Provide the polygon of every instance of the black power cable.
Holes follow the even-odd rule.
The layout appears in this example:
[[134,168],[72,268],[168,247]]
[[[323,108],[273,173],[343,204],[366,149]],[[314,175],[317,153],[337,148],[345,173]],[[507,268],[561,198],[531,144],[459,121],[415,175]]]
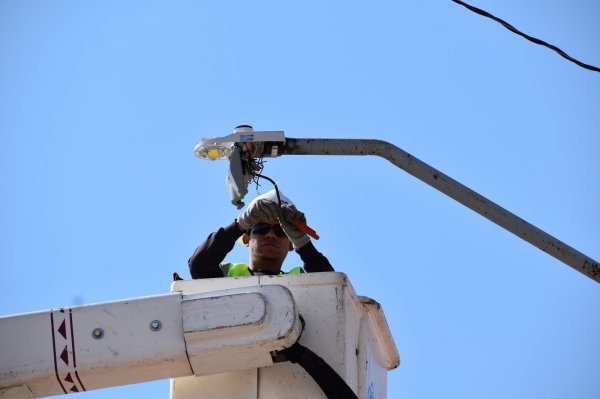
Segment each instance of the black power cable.
[[485,11],[458,0],[451,0],[454,2],[465,7],[470,10],[476,13],[489,18],[499,23],[511,31],[525,38],[530,41],[539,45],[544,46],[556,52],[563,57],[583,68],[600,73],[600,68],[584,63],[570,56],[560,49],[559,48],[544,41],[530,36],[522,32],[503,20]]
[[262,178],[272,183],[275,189],[278,202],[278,205],[281,206],[281,199],[278,187],[275,181],[272,179],[266,176],[262,175],[258,173],[255,173],[254,176],[258,178]]
[[289,348],[278,351],[278,355],[284,357],[278,361],[285,360],[299,364],[315,381],[326,395],[328,399],[358,399],[357,396],[344,380],[336,371],[319,356],[308,348],[303,346],[297,342]]

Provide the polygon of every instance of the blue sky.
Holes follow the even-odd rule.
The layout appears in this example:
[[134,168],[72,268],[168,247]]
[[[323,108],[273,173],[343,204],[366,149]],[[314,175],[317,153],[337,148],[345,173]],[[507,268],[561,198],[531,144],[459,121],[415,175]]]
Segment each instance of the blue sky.
[[[391,142],[596,260],[600,258],[600,156],[600,74],[583,69],[450,1],[422,2],[310,1],[294,4],[271,1],[240,2],[160,1],[53,2],[4,0],[0,5],[0,316],[168,292],[172,271],[188,278],[187,259],[207,234],[237,217],[224,185],[227,164],[196,159],[192,148],[201,138],[226,135],[238,124],[252,124],[256,130],[283,130],[287,137],[374,138]],[[303,212],[322,238],[316,244],[338,271],[346,272],[357,292],[381,302],[403,363],[388,375],[389,398],[596,398],[600,396],[599,285],[380,158],[290,156],[268,160],[264,171]],[[600,66],[600,5],[594,1],[537,1],[472,2],[592,66]],[[81,394],[87,398],[128,397],[167,398],[168,380]],[[239,246],[227,260],[244,262],[248,254]],[[300,258],[290,255],[285,268],[296,266]]]

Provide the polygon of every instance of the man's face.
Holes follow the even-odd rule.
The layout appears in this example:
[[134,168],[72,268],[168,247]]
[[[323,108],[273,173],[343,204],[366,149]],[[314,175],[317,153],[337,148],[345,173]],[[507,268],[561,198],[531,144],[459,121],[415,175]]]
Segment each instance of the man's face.
[[[286,235],[280,236],[274,230],[280,228],[278,221],[270,221],[268,222],[260,222],[256,224],[249,234],[249,239],[248,244],[250,251],[251,264],[253,269],[261,269],[279,272],[282,264],[289,251],[294,249]],[[266,224],[271,225],[268,229],[264,225]],[[259,229],[256,227],[262,227]]]

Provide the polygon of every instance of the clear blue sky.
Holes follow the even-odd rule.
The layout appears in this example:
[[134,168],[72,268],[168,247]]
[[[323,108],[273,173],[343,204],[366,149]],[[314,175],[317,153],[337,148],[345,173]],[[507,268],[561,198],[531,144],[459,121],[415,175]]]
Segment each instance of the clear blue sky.
[[[258,130],[284,130],[287,137],[374,138],[391,142],[593,258],[600,259],[600,74],[581,68],[450,1],[421,2],[309,1],[294,4],[278,1],[39,1],[3,0],[0,5],[0,316],[168,292],[174,270],[189,279],[186,261],[196,246],[212,231],[237,217],[224,186],[226,163],[201,161],[193,156],[193,146],[202,138],[228,134],[238,124],[251,124]],[[285,157],[269,160],[263,173],[277,180],[282,191],[293,199],[322,237],[316,244],[338,270],[347,273],[357,292],[380,301],[403,362],[389,377],[389,398],[599,398],[600,355],[600,285],[521,240],[382,159],[373,157]],[[486,9],[529,34],[544,39],[589,64],[600,66],[600,3],[593,1],[476,1],[473,5]],[[168,398],[168,380],[81,394],[89,398]],[[246,261],[245,248],[238,247],[227,260]],[[299,258],[292,253],[285,267],[297,266]]]

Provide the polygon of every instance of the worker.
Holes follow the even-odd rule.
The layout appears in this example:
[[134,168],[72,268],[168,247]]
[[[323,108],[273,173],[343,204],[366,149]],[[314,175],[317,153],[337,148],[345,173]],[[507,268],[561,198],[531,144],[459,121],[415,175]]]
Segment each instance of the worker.
[[[297,210],[293,203],[285,196],[280,195],[281,207],[278,202],[277,194],[274,190],[256,198],[239,217],[230,224],[209,235],[205,241],[198,246],[188,262],[192,278],[197,279],[202,278],[231,277],[255,275],[275,275],[282,274],[281,268],[288,253],[293,250],[298,253],[305,266],[291,269],[288,274],[330,271],[334,270],[326,257],[315,248],[309,237],[289,222],[294,219],[306,220],[303,213]],[[239,263],[222,263],[226,256],[233,248],[237,240],[249,249],[249,260],[247,264]]]

